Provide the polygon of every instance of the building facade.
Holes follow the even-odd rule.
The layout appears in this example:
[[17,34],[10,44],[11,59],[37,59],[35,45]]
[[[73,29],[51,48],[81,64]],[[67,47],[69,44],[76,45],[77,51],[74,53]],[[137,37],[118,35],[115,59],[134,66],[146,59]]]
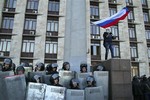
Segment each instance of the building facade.
[[[150,57],[150,11],[150,0],[0,0],[0,62],[2,62],[4,58],[12,58],[13,62],[18,65],[22,62],[26,61],[33,65],[39,61],[45,63],[45,64],[57,62],[61,67],[63,62],[66,61],[70,62],[73,71],[74,70],[79,71],[79,66],[82,61],[87,62],[89,66],[93,66],[98,64],[104,61],[105,54],[105,50],[103,46],[103,33],[106,29],[101,28],[92,24],[91,22],[106,18],[114,14],[126,6],[131,10],[128,16],[125,20],[121,21],[116,25],[109,28],[113,34],[117,39],[113,41],[114,47],[115,58],[127,59],[131,59],[132,75],[142,75],[144,74],[149,75]],[[110,59],[110,53],[109,56]]]

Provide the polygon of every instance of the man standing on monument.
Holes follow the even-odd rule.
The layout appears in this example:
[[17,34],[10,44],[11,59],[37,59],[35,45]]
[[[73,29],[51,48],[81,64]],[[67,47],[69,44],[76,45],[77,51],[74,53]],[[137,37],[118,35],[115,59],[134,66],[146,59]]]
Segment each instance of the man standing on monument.
[[104,40],[103,44],[105,48],[105,60],[107,60],[109,51],[110,48],[111,56],[113,59],[114,57],[114,53],[113,49],[112,40],[116,38],[117,37],[113,36],[111,32],[109,32],[109,29],[106,29],[106,33],[105,31],[103,35]]

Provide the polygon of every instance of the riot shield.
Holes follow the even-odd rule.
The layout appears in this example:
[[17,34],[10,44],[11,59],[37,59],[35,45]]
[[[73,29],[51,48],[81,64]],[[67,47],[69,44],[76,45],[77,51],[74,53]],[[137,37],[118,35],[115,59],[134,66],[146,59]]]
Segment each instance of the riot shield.
[[108,71],[96,71],[95,70],[94,75],[96,82],[96,86],[102,86],[103,87],[104,95],[105,100],[108,100],[108,81],[109,83],[108,78],[108,73],[109,75]]
[[43,75],[42,77],[43,83],[47,84],[48,85],[52,84],[50,83],[50,79],[51,75]]
[[42,71],[40,72],[29,72],[28,74],[28,78],[29,82],[35,82],[34,76],[37,75],[41,77],[40,80],[41,78],[41,83],[43,83],[43,79],[42,76],[47,74],[45,73],[47,72]]
[[[66,100],[85,100],[84,94],[84,90],[77,90],[71,89],[67,89],[66,96]],[[93,98],[93,100],[94,100],[94,99]]]
[[4,79],[5,77],[14,75],[14,72],[13,71],[9,71],[3,72],[0,71],[0,100],[6,100],[3,98],[5,97],[4,94],[5,96],[4,89],[5,91],[4,87],[5,89],[4,84]]
[[102,86],[98,86],[100,87],[91,87],[85,88],[85,100],[104,100],[104,97],[103,90]]
[[86,85],[87,87],[86,78],[91,75],[93,74],[90,72],[87,73],[77,73],[76,77],[78,78],[80,83],[79,82],[80,89],[85,89]]
[[48,86],[47,84],[45,95],[44,100],[65,100],[65,94],[66,88],[64,87]]
[[70,85],[70,80],[75,77],[75,71],[66,71],[60,70],[59,73],[60,79],[59,80],[59,84],[60,84],[67,88],[71,88],[70,87],[69,83]]
[[5,78],[5,77],[14,75],[14,72],[13,71],[9,71],[1,72],[0,70],[0,78]]
[[26,100],[44,100],[44,96],[46,87],[46,84],[36,83],[29,83],[26,95]]
[[4,90],[3,91],[5,94],[4,93],[5,99],[1,99],[4,100],[24,100],[25,98],[26,87],[25,76],[23,75],[16,75],[18,76],[14,76],[6,77],[4,80],[4,87],[3,85],[4,89],[3,87]]

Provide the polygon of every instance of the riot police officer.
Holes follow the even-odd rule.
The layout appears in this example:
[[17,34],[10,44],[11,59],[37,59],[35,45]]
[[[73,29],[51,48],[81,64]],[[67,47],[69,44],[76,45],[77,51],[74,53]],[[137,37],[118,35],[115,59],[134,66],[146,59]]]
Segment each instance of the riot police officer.
[[70,69],[70,63],[68,62],[64,62],[63,65],[62,70],[64,70],[69,71]]
[[51,67],[52,70],[50,74],[56,74],[54,73],[58,74],[57,70],[58,66],[58,64],[57,63],[53,63],[52,62]]
[[59,74],[57,73],[55,73],[51,75],[50,80],[51,85],[56,86],[60,86],[61,87],[63,86],[59,84]]
[[70,81],[70,85],[71,89],[80,89],[79,84],[79,80],[75,78],[72,78]]
[[87,71],[87,63],[81,63],[80,66],[80,72],[82,73],[86,73]]
[[27,62],[23,62],[22,61],[21,66],[25,67],[29,67],[29,63]]
[[25,70],[23,66],[21,65],[17,67],[16,70],[16,75],[21,75],[25,73]]
[[88,87],[95,87],[96,86],[96,82],[94,77],[93,76],[89,76],[86,78],[87,86]]
[[39,62],[40,63],[37,63],[35,68],[35,72],[42,71],[46,70],[45,69],[45,67],[43,63]]
[[4,59],[2,70],[3,71],[11,71],[12,69],[12,60],[9,58],[5,58],[7,59]]
[[96,72],[97,71],[105,71],[105,66],[104,66],[100,64],[97,66]]

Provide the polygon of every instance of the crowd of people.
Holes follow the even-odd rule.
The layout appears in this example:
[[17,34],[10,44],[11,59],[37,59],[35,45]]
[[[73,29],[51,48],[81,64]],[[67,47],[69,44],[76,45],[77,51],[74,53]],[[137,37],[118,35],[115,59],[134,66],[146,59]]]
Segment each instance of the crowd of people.
[[[10,58],[5,58],[3,64],[0,64],[0,71],[4,72],[9,71],[13,71],[15,75],[20,75],[25,74],[26,68],[26,67],[30,67],[32,70],[32,72],[46,72],[46,75],[50,75],[50,76],[49,80],[51,84],[50,85],[63,87],[63,85],[61,84],[59,84],[59,72],[57,68],[58,68],[58,64],[56,63],[49,64],[45,67],[44,63],[39,62],[39,63],[36,64],[34,68],[33,67],[28,64],[30,63],[24,62],[20,64],[17,68]],[[132,91],[134,99],[135,100],[150,100],[150,77],[147,78],[146,75],[144,75],[140,77],[136,76],[134,76],[132,82]],[[96,82],[94,76],[90,75],[86,77],[86,81],[87,85],[86,87],[94,87],[96,86]],[[80,81],[76,78],[72,78],[70,81],[70,88],[73,89],[80,89],[79,82]],[[41,78],[41,76],[37,75],[35,75],[32,80],[32,81],[29,80],[27,76],[26,75],[26,80],[27,84],[29,82],[42,83]],[[80,72],[83,73],[87,73],[87,64],[85,63],[81,63],[80,66]],[[68,71],[70,71],[70,63],[68,62],[64,62],[61,70]],[[97,70],[101,71],[105,71],[105,67],[100,65],[101,66],[97,66]]]
[[[59,84],[59,72],[57,68],[58,68],[58,64],[56,63],[49,64],[45,67],[44,63],[38,62],[33,69],[32,65],[31,67],[28,62],[24,62],[20,64],[20,65],[16,67],[15,65],[10,58],[6,58],[6,60],[5,58],[3,64],[1,64],[0,69],[0,71],[4,72],[9,71],[13,71],[15,75],[20,75],[25,74],[27,66],[29,68],[31,68],[32,72],[46,72],[46,75],[50,75],[50,76],[49,80],[51,84],[49,85],[57,86],[61,86],[61,87],[64,85]],[[94,87],[96,86],[96,82],[94,76],[90,75],[86,77],[87,86],[85,87]],[[79,84],[79,80],[76,78],[72,78],[70,81],[70,88],[73,89],[80,89]],[[32,78],[32,82],[29,78],[27,74],[26,76],[26,80],[27,84],[29,82],[42,83],[41,77],[42,78],[40,75],[34,75],[33,80]],[[87,73],[87,64],[85,63],[81,63],[80,66],[80,72],[83,73]],[[60,70],[69,71],[70,71],[70,63],[68,62],[64,62],[62,66],[62,69]],[[106,69],[102,66],[98,66],[97,69],[97,70],[101,70],[102,71]]]
[[136,76],[134,76],[132,82],[132,91],[134,99],[135,100],[150,100],[150,77],[147,78],[146,75],[144,75],[140,77]]

